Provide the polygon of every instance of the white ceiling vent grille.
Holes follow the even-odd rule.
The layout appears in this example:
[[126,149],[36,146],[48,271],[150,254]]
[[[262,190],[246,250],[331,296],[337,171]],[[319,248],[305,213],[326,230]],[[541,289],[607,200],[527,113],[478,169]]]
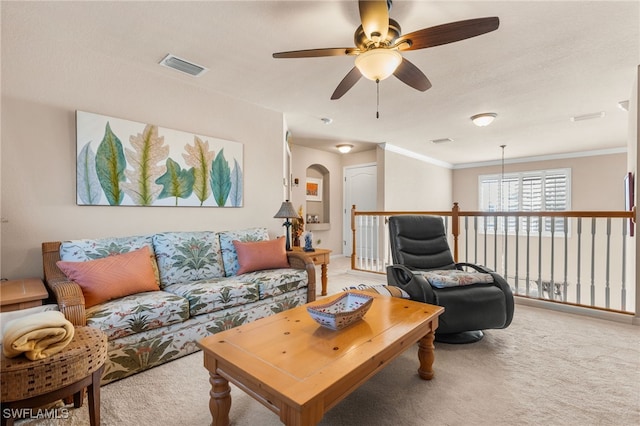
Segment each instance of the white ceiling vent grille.
[[206,72],[207,68],[201,66],[188,61],[171,54],[169,54],[158,63],[163,66],[171,68],[190,75],[198,77]]
[[439,139],[435,139],[431,140],[432,143],[437,144],[453,142],[453,139],[449,138],[441,138]]

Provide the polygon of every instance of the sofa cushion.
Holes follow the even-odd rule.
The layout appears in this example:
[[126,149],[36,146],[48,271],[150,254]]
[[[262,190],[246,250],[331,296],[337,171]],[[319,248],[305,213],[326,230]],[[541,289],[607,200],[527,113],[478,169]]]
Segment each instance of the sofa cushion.
[[63,261],[85,261],[98,259],[117,254],[127,253],[145,246],[149,247],[150,252],[150,256],[156,277],[157,282],[160,283],[153,245],[152,236],[138,236],[116,237],[93,239],[83,239],[63,241],[60,247],[60,259]]
[[236,274],[243,274],[249,272],[268,269],[288,268],[289,264],[285,247],[285,238],[281,237],[274,240],[269,240],[254,242],[243,242],[234,240],[233,243],[237,253],[239,268]]
[[221,259],[219,242],[215,233],[208,231],[201,231],[197,232],[168,232],[156,234],[152,237],[160,274],[160,284],[162,288],[177,283],[195,282],[199,280],[216,278],[225,276]]
[[234,240],[243,242],[256,241],[263,241],[269,239],[267,229],[263,227],[252,228],[234,231],[224,231],[219,233],[220,246],[225,273],[226,277],[236,275],[240,266],[238,262],[237,253],[233,243]]
[[55,263],[69,279],[74,281],[81,287],[87,308],[107,301],[142,292],[159,290],[149,253],[149,248],[145,246],[137,250],[94,260],[72,262],[68,261],[59,261]]
[[189,305],[187,300],[174,294],[161,291],[153,291],[132,295],[113,301],[106,302],[87,309],[86,313],[88,326],[96,327],[105,332],[110,340],[181,322],[189,318]]
[[289,268],[282,269],[274,269],[251,272],[236,276],[237,280],[245,283],[258,284],[260,300],[265,299],[291,291],[300,288],[308,286],[308,276],[305,270]]
[[221,278],[188,283],[174,284],[166,287],[165,291],[181,296],[189,301],[189,311],[191,316],[199,315],[250,303],[255,302],[259,300],[259,286],[255,283],[238,280],[233,277],[228,278]]

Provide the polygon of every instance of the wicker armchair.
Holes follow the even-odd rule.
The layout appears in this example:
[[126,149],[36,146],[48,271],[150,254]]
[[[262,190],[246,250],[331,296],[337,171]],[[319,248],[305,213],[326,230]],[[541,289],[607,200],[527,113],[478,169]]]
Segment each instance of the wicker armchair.
[[46,242],[42,244],[43,265],[45,282],[54,295],[60,311],[64,314],[65,318],[71,322],[74,326],[86,326],[85,300],[80,286],[76,283],[68,280],[64,273],[57,267],[56,262],[60,260],[60,248],[61,242]]

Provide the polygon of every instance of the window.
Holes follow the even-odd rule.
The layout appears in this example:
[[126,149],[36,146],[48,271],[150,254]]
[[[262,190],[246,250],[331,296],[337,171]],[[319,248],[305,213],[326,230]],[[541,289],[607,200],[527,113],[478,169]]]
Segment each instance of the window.
[[[527,212],[548,211],[561,211],[570,210],[570,169],[558,169],[517,173],[486,175],[479,176],[479,210],[484,211],[523,211]],[[555,232],[563,233],[565,224],[564,218],[546,218],[542,229],[543,233]],[[505,228],[504,218],[487,218],[486,227],[488,231],[504,233]],[[540,228],[540,219],[533,217],[530,224],[530,233],[538,233]],[[506,226],[509,233],[514,233],[517,221],[515,217],[507,218]],[[519,222],[520,232],[527,232],[527,218],[521,218]]]

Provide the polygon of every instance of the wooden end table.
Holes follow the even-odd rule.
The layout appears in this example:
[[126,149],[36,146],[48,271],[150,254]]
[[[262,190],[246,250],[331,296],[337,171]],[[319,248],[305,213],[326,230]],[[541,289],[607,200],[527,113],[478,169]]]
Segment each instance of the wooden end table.
[[321,295],[323,296],[327,295],[327,285],[328,281],[327,274],[327,266],[330,262],[330,255],[332,251],[328,249],[315,248],[313,252],[306,252],[300,247],[293,247],[292,249],[293,251],[305,253],[307,255],[311,258],[315,265],[321,265]]
[[48,293],[43,282],[40,278],[28,278],[5,281],[0,283],[0,312],[5,312],[19,310],[42,305],[42,301],[48,297]]
[[[433,343],[439,315],[445,310],[441,307],[403,299],[366,293],[376,298],[363,319],[337,332],[320,326],[309,315],[304,305],[206,337],[197,343],[204,353],[204,365],[210,373],[210,408],[214,426],[228,426],[231,404],[229,381],[277,414],[285,425],[304,426],[317,424],[328,411],[407,349],[418,341],[419,377],[429,381],[433,376],[434,347]],[[340,293],[310,304],[324,304],[343,293]]]

